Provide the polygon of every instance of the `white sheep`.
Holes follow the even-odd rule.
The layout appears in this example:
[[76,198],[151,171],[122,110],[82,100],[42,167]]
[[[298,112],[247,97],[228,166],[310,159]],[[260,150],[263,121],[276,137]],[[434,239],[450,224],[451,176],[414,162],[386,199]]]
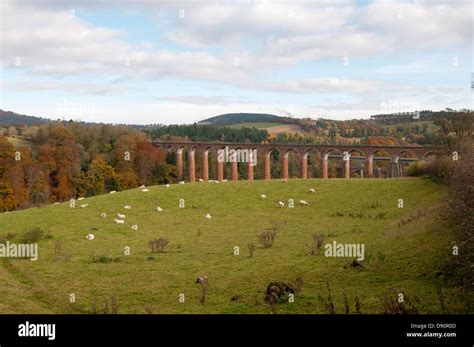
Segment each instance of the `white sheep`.
[[59,205],[60,203],[59,202],[55,202],[54,205]]
[[180,181],[179,184],[185,184],[185,181]]
[[315,193],[315,189],[311,188],[309,190],[310,193]]
[[285,206],[284,202],[280,201],[279,200],[278,205],[281,209],[282,208]]
[[199,182],[203,182],[205,181],[201,178],[200,177]]
[[138,230],[138,225],[134,224],[136,225],[132,225],[131,228],[133,230]]
[[308,202],[304,200],[300,200],[299,202],[301,206],[308,206]]
[[114,222],[117,224],[124,224],[124,220],[118,219],[114,219]]
[[261,194],[260,198],[261,196],[261,199],[265,199],[268,197],[264,194]]
[[84,208],[88,207],[88,204],[83,204],[79,207]]
[[118,218],[123,219],[126,217],[124,214],[122,214],[118,213],[117,216]]
[[112,191],[110,191],[109,194],[113,194],[117,192],[114,190]]
[[159,212],[162,212],[164,210],[162,208],[158,206],[156,210]]
[[130,205],[126,205],[125,204],[124,209],[130,209],[133,207]]
[[142,185],[138,188],[143,189],[145,188],[145,185]]
[[86,199],[83,197],[80,197],[76,200],[79,201]]
[[206,220],[207,219],[211,219],[211,215],[209,213],[205,215]]
[[102,218],[106,218],[107,214],[106,216],[106,213],[102,213],[101,216]]
[[166,188],[169,188],[170,186],[169,182],[168,184],[165,185]]
[[222,182],[227,182],[227,179],[222,179]]
[[94,234],[88,234],[87,236],[86,234],[86,239],[89,240],[94,240],[95,237]]
[[143,190],[142,188],[142,192],[149,192],[149,189],[148,188],[144,188]]

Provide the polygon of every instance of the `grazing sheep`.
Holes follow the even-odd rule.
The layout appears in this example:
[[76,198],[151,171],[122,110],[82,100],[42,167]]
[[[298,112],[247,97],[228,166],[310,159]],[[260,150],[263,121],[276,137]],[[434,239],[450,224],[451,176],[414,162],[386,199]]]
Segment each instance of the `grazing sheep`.
[[222,182],[227,182],[227,179],[223,179]]
[[88,204],[83,204],[79,207],[84,208],[88,207]]
[[205,215],[206,220],[207,219],[211,219],[211,215],[209,213]]
[[315,193],[315,189],[311,188],[309,190],[310,193]]
[[123,219],[127,216],[124,215],[119,213],[117,215],[118,218]]
[[149,189],[145,188],[141,190],[143,191],[141,192],[149,192]]
[[279,200],[278,205],[281,209],[282,208],[285,206],[284,202],[280,201]]
[[142,185],[138,188],[143,189],[145,188],[145,185]]
[[215,183],[220,183],[220,181],[215,181]]
[[86,199],[83,197],[80,197],[76,200],[79,201]]
[[114,219],[114,222],[117,224],[124,224],[124,220],[118,219]]
[[125,204],[124,209],[131,209],[132,208],[131,205],[126,205]]
[[59,202],[55,202],[54,205],[59,205],[60,203]]
[[200,177],[199,182],[203,182],[205,181],[201,178]]
[[110,191],[109,194],[113,194],[117,192],[114,190],[112,191]]
[[165,185],[166,188],[169,188],[170,186],[169,182],[168,184]]
[[283,179],[282,182],[285,183],[289,180],[287,179]]
[[134,224],[136,225],[132,225],[131,228],[133,230],[138,230],[138,225]]
[[180,181],[179,184],[185,184],[185,181]]
[[158,206],[156,210],[159,212],[162,212],[164,210],[162,208]]
[[261,194],[260,198],[261,196],[261,199],[265,199],[268,197],[264,194]]
[[89,240],[94,240],[95,236],[92,234],[88,234],[87,236],[86,234],[86,239]]
[[304,200],[300,200],[299,202],[301,206],[308,206],[308,202]]
[[107,214],[106,216],[106,213],[102,213],[101,216],[102,218],[106,218]]

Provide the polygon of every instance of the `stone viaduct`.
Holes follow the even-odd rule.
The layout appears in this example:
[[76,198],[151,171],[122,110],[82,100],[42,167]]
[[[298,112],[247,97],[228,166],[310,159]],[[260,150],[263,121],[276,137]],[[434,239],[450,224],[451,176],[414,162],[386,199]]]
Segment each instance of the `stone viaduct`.
[[[395,168],[399,166],[399,161],[410,161],[423,160],[430,155],[434,155],[439,152],[439,148],[414,146],[385,146],[363,145],[311,145],[289,144],[256,144],[234,143],[210,143],[188,142],[177,143],[171,142],[151,142],[154,146],[168,153],[175,153],[178,178],[183,179],[183,153],[186,149],[188,156],[189,181],[193,183],[196,179],[196,151],[203,153],[202,172],[201,176],[206,182],[209,178],[209,153],[217,154],[219,150],[246,150],[250,152],[256,150],[263,159],[263,177],[266,181],[271,179],[271,163],[270,156],[273,151],[278,151],[280,155],[281,179],[288,179],[288,157],[290,152],[296,152],[299,157],[301,170],[299,174],[299,178],[307,178],[308,156],[311,153],[320,155],[322,173],[320,178],[328,178],[328,164],[329,158],[343,158],[343,178],[350,178],[351,174],[350,160],[363,160],[366,173],[365,177],[370,178],[374,177],[374,160],[391,160],[391,176],[396,178],[399,174]],[[216,176],[218,180],[224,179],[224,162],[216,160]],[[231,163],[231,180],[238,180],[238,162],[236,158]],[[248,180],[254,180],[254,168],[252,160],[248,160],[246,164]],[[386,157],[377,157],[376,153],[384,153]]]

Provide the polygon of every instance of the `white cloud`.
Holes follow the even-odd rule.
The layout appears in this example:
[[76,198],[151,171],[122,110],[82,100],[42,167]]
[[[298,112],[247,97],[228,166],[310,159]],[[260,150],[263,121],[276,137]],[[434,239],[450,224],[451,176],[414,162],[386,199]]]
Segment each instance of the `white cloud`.
[[[377,56],[392,57],[412,52],[420,56],[419,63],[388,61],[385,67],[374,66],[372,71],[393,76],[400,72],[418,72],[429,73],[434,67],[423,66],[423,61],[428,61],[433,51],[456,52],[471,48],[472,34],[471,2],[462,0],[441,5],[425,1],[375,1],[366,6],[356,6],[353,1],[321,2],[308,1],[276,2],[265,1],[213,2],[184,2],[180,3],[145,1],[134,2],[90,1],[81,4],[89,10],[111,7],[124,9],[136,8],[154,17],[164,33],[158,41],[140,44],[129,40],[127,31],[92,25],[80,17],[71,17],[68,11],[79,4],[64,0],[13,1],[1,0],[1,50],[2,72],[14,72],[8,79],[2,78],[2,87],[11,90],[56,90],[79,94],[101,95],[119,93],[133,88],[142,81],[169,79],[189,81],[214,81],[242,89],[249,95],[257,91],[300,94],[322,93],[349,94],[356,98],[366,95],[372,98],[383,98],[391,94],[406,93],[422,99],[427,90],[398,81],[388,83],[372,77],[354,77],[348,72],[337,77],[322,70],[318,71],[317,78],[306,77],[279,79],[278,73],[300,63],[348,59],[372,59]],[[281,105],[260,104],[229,96],[195,95],[174,95],[162,97],[168,101],[149,105],[140,104],[140,114],[152,117],[159,112],[172,121],[178,115],[193,114],[195,119],[230,111],[229,107],[238,112],[248,111],[279,112]],[[127,99],[131,107],[103,106],[96,111],[110,121],[115,114],[120,120],[125,110],[137,112],[134,100]],[[435,99],[456,103],[466,99],[464,94],[455,100],[455,94],[447,90],[438,90],[430,94],[433,106],[438,104]],[[300,105],[292,114],[310,115],[316,108]],[[374,102],[366,99],[357,105],[360,110],[373,108]],[[186,10],[184,19],[177,18],[180,8]],[[21,58],[21,66],[14,65],[16,57]],[[171,42],[179,47],[165,48]],[[233,63],[236,56],[239,60],[238,67]],[[330,106],[338,114],[336,103]],[[150,99],[157,94],[150,90]],[[118,83],[110,84],[112,78]],[[313,103],[309,96],[308,104]]]

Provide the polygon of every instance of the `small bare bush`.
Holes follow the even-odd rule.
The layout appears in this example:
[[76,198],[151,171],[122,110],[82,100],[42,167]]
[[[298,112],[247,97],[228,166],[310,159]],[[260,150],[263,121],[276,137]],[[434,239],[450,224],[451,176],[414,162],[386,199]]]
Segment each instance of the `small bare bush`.
[[169,242],[166,238],[160,237],[160,238],[149,241],[149,247],[150,247],[152,252],[157,253],[163,253],[166,247],[169,243]]
[[28,229],[24,231],[21,237],[21,243],[33,243],[37,242],[42,239],[44,235],[44,231],[41,228],[37,227],[33,227],[35,228]]
[[268,230],[263,232],[262,232],[259,238],[260,242],[264,248],[270,248],[273,244],[275,240],[276,234],[277,233],[273,230]]
[[313,233],[312,235],[313,243],[311,249],[311,255],[314,255],[319,254],[321,248],[324,240],[324,236],[323,234]]
[[252,257],[254,252],[256,248],[254,244],[255,243],[249,243],[247,244],[249,252],[249,257]]
[[399,294],[393,291],[386,294],[381,297],[381,302],[382,306],[381,309],[382,313],[387,314],[417,314],[418,310],[415,305],[420,301],[415,297],[411,297],[404,293],[403,294],[403,302],[398,301]]

